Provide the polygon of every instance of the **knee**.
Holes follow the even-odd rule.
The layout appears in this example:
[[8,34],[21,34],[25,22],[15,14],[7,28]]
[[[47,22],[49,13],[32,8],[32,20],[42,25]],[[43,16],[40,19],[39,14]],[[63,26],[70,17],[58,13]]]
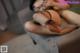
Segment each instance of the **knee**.
[[33,32],[37,29],[36,28],[33,24],[33,23],[29,21],[30,22],[26,22],[24,25],[26,31],[27,30],[31,32]]

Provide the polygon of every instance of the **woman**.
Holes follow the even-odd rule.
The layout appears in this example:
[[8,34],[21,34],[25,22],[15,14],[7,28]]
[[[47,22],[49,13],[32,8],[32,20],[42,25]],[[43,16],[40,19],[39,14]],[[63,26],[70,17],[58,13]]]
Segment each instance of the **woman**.
[[[57,34],[64,34],[68,32],[70,32],[75,29],[76,27],[75,25],[68,24],[68,27],[65,28],[64,29],[61,29],[59,25],[56,25],[55,23],[53,24],[54,25],[54,27],[52,27],[50,26],[51,23],[49,22],[49,24],[47,24],[48,25],[48,27],[46,27],[39,24],[36,24],[35,22],[29,21],[29,22],[25,23],[25,27],[27,30],[34,33],[37,33],[37,34],[54,34],[55,31]],[[36,3],[34,5],[35,8],[34,9],[37,11],[36,9],[38,9],[38,11],[42,11],[38,8],[42,6],[46,8],[43,8],[43,10],[50,6],[53,6],[55,10],[58,10],[58,11],[62,16],[65,17],[66,20],[68,20],[70,23],[73,18],[72,17],[72,15],[77,13],[73,13],[73,12],[72,13],[69,13],[69,12],[72,12],[68,10],[63,10],[69,8],[69,5],[67,3],[64,3],[65,5],[62,5],[61,2],[59,0],[58,1],[53,1],[53,0],[47,0],[48,2],[46,3],[45,5],[43,5],[41,3],[40,4],[39,3]],[[52,14],[54,14],[54,15],[52,15],[53,16],[53,18],[57,18],[54,21],[57,20],[56,23],[61,24],[61,21],[60,21],[62,18],[60,18],[59,14],[56,12],[55,11]],[[39,15],[38,17],[42,18],[41,17],[45,17],[45,16],[37,14]],[[77,15],[74,18],[75,18],[80,16]],[[65,13],[67,11],[67,13]],[[47,13],[46,15],[48,15]],[[77,21],[74,19],[75,21]],[[58,23],[57,21],[59,21]],[[77,24],[78,22],[76,22]],[[67,7],[65,8],[65,7]],[[69,14],[71,14],[69,15]],[[55,16],[55,15],[57,15]],[[68,15],[66,16],[66,15]],[[58,16],[56,17],[56,16]],[[73,21],[73,22],[75,22]],[[64,0],[63,0],[64,1]],[[38,2],[38,1],[37,1]],[[53,2],[52,1],[53,1]],[[38,4],[39,4],[39,5]],[[47,5],[46,4],[47,4]],[[40,5],[41,5],[41,6]],[[47,6],[47,7],[46,6]],[[68,14],[69,13],[69,14]],[[53,32],[54,31],[54,32]]]

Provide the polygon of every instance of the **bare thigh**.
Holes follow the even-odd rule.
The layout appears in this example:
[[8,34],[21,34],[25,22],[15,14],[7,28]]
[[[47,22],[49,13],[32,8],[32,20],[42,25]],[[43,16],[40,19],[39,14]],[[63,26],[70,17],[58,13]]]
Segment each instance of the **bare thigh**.
[[38,25],[31,21],[29,21],[25,23],[25,29],[33,33],[42,34],[55,34],[55,32],[51,32],[48,28],[44,27],[45,26]]

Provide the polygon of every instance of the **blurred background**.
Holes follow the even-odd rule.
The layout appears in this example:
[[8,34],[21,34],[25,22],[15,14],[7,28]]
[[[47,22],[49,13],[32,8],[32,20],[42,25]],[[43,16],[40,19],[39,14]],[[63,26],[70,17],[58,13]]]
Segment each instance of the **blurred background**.
[[[22,19],[18,14],[18,13],[29,6],[29,0],[0,0],[0,44],[4,42],[9,39],[13,39],[11,38],[19,35],[22,34],[26,33],[25,32],[24,30],[23,23],[27,20],[29,19],[26,19],[26,16],[24,20],[23,16]],[[33,14],[30,15],[27,14],[28,18],[29,17]],[[27,11],[27,13],[28,13],[28,12]],[[23,14],[23,13],[22,12],[22,14]]]

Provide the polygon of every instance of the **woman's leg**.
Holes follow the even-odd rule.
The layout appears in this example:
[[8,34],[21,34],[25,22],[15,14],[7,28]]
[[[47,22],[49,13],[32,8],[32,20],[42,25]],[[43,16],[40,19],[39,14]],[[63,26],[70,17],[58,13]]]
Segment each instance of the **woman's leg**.
[[48,35],[51,34],[56,34],[58,33],[52,32],[47,28],[40,25],[38,25],[31,21],[29,21],[25,23],[25,29],[33,33],[40,34]]

